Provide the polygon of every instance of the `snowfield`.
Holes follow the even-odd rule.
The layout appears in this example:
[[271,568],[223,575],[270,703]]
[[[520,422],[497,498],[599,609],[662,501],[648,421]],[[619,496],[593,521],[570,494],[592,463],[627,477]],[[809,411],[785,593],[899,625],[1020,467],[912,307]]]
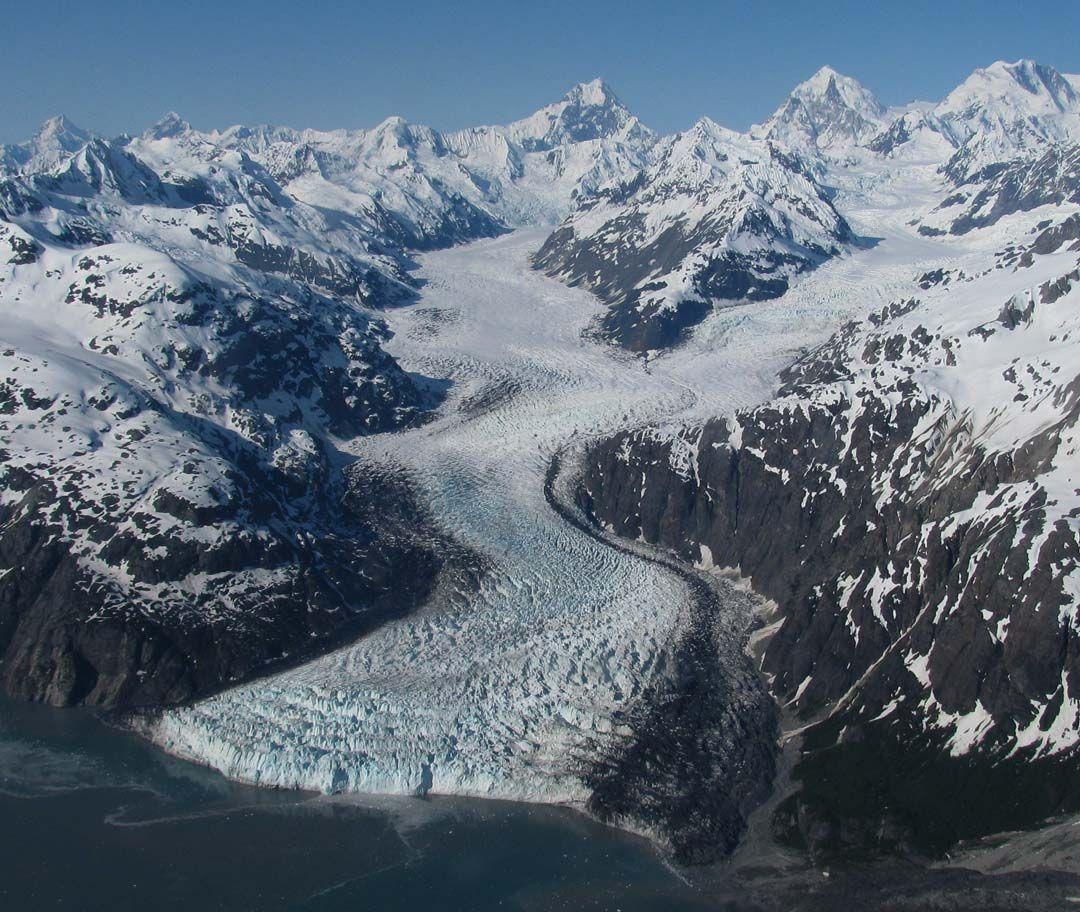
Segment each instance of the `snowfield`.
[[608,739],[621,734],[615,715],[630,706],[664,665],[688,599],[686,583],[666,568],[606,546],[565,523],[544,501],[544,477],[554,451],[618,429],[655,423],[671,428],[761,402],[773,392],[776,373],[800,348],[822,340],[845,316],[871,310],[908,288],[919,270],[949,262],[944,244],[920,237],[903,225],[908,211],[883,208],[853,217],[855,229],[885,239],[871,249],[827,263],[776,301],[714,313],[683,349],[645,361],[581,337],[602,306],[593,296],[532,271],[528,259],[546,237],[543,229],[528,229],[421,257],[422,300],[388,315],[395,335],[386,348],[407,369],[454,383],[437,420],[418,429],[360,441],[358,457],[408,467],[446,529],[490,562],[478,590],[459,584],[444,584],[422,611],[302,667],[244,685],[186,708],[169,711],[153,724],[149,736],[172,753],[206,763],[237,779],[273,786],[404,794],[426,792],[578,804],[588,795],[579,775]]

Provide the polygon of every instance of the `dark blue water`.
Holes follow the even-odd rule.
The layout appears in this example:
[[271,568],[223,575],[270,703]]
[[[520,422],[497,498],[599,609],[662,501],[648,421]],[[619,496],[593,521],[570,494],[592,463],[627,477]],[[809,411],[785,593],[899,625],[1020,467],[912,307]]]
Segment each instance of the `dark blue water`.
[[507,803],[440,799],[385,799],[367,803],[253,788],[231,783],[211,771],[165,756],[129,734],[109,728],[85,711],[64,711],[0,702],[0,909],[145,910],[544,910],[656,910],[716,908],[707,898],[666,867],[645,842],[561,809]]

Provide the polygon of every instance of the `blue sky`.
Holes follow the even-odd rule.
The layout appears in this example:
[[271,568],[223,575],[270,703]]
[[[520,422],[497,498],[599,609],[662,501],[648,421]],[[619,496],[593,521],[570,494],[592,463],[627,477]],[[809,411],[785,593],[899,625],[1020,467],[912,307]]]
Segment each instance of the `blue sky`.
[[241,122],[265,122],[325,128],[371,126],[392,113],[443,128],[512,120],[556,99],[575,82],[602,75],[643,121],[664,132],[685,128],[703,113],[738,130],[770,114],[790,88],[826,63],[859,79],[886,103],[940,97],[976,67],[998,59],[1035,58],[1067,72],[1080,72],[1080,2],[1034,7],[1019,2],[752,2],[533,2],[386,0],[382,3],[255,0],[208,2],[0,0],[5,35],[0,63],[0,142],[24,139],[47,117],[61,111],[86,128],[109,134],[142,129],[173,108],[201,129]]

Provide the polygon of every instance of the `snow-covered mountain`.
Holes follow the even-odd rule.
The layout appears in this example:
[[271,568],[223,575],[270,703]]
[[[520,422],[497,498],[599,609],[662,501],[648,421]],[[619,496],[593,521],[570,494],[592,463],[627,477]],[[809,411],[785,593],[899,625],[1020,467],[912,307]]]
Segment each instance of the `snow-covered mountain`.
[[264,165],[297,199],[347,210],[360,205],[377,205],[391,212],[401,223],[411,247],[442,246],[475,237],[490,236],[510,227],[555,221],[565,215],[572,201],[609,179],[620,177],[644,164],[657,138],[626,109],[606,84],[599,80],[573,87],[562,100],[508,126],[487,126],[446,133],[391,117],[372,130],[319,132],[266,127],[235,127],[206,137],[212,144],[242,150]]
[[403,561],[415,562],[419,590],[431,560],[412,532],[386,533],[403,511],[413,525],[422,513],[404,494],[386,504],[377,491],[364,501],[342,474],[341,440],[416,423],[431,402],[426,390],[380,349],[384,331],[371,311],[413,294],[399,254],[376,251],[378,221],[362,211],[336,217],[287,196],[267,172],[244,154],[158,131],[135,140],[91,140],[48,167],[28,158],[23,174],[0,182],[0,419],[4,577],[0,580],[5,686],[13,693],[57,703],[138,704],[186,700],[289,656],[304,655],[408,606],[410,596],[386,575]]
[[1023,158],[995,167],[993,175],[980,183],[963,185],[941,202],[932,213],[922,219],[921,232],[932,236],[947,233],[962,234],[977,228],[993,225],[1010,214],[1031,211],[1044,206],[1080,203],[1080,144],[1068,143],[1047,144],[1043,154],[1035,158]]
[[1080,190],[1069,145],[1080,132],[1080,80],[1029,60],[980,68],[938,104],[916,103],[889,110],[855,80],[825,66],[794,90],[771,118],[742,136],[703,119],[688,132],[657,142],[645,167],[579,198],[575,208],[536,256],[537,267],[598,293],[612,308],[599,327],[602,336],[639,351],[670,347],[713,309],[782,295],[795,277],[843,250],[854,238],[836,204],[837,193],[850,191],[853,201],[870,192],[891,194],[900,169],[936,169],[945,183],[940,189],[924,178],[921,193],[937,194],[937,204],[913,213],[927,237],[991,223],[1006,214],[1074,198]]
[[530,116],[509,125],[505,130],[506,134],[526,152],[546,152],[575,143],[603,140],[618,136],[629,139],[636,137],[646,144],[653,135],[626,109],[609,85],[599,78],[589,82],[576,85],[560,101],[539,110]]
[[[1078,654],[1076,440],[1080,80],[1023,60],[979,70],[942,101],[886,110],[857,82],[826,67],[796,89],[769,121],[742,135],[703,119],[682,134],[657,138],[599,80],[574,87],[562,100],[512,124],[443,132],[392,117],[370,130],[314,131],[262,125],[201,132],[173,113],[137,136],[106,140],[54,118],[28,143],[3,148],[0,184],[0,616],[4,687],[27,698],[124,706],[186,702],[281,663],[323,651],[419,604],[447,563],[474,558],[451,541],[399,462],[368,460],[373,436],[424,423],[450,377],[476,384],[448,418],[488,460],[451,466],[434,503],[472,503],[500,470],[506,407],[535,467],[539,422],[550,450],[604,432],[616,415],[635,428],[663,411],[628,413],[621,401],[647,388],[692,425],[626,432],[592,450],[579,500],[606,529],[670,548],[704,568],[735,565],[778,605],[761,654],[764,681],[798,723],[787,731],[801,791],[773,819],[794,843],[931,847],[1076,808]],[[505,629],[504,588],[521,611],[522,643],[555,651],[531,690],[496,663],[478,692],[465,674],[461,698],[483,708],[485,724],[431,718],[429,701],[400,698],[416,728],[402,735],[379,686],[341,702],[320,690],[322,733],[348,731],[347,744],[387,745],[394,787],[409,788],[430,725],[443,733],[453,781],[493,793],[522,774],[527,798],[543,794],[549,771],[577,801],[587,788],[561,751],[625,738],[615,766],[595,756],[612,818],[666,838],[691,819],[693,858],[735,844],[751,805],[729,799],[741,751],[708,750],[713,817],[685,813],[684,746],[699,751],[742,723],[731,714],[699,738],[728,705],[686,702],[675,741],[664,714],[690,665],[670,664],[658,689],[650,678],[685,599],[669,591],[647,650],[607,651],[609,592],[581,585],[598,552],[583,548],[568,567],[515,569],[482,593],[493,630]],[[553,223],[532,265],[596,293],[606,308],[548,282],[496,241],[473,250],[482,281],[446,286],[405,350],[438,384],[396,363],[386,321],[428,293],[414,272],[417,253]],[[281,783],[385,782],[341,746],[307,744],[307,690],[295,717],[273,721],[318,769],[277,767]],[[535,631],[537,607],[569,590],[590,618],[597,669],[564,669],[578,633],[554,613]],[[746,735],[754,796],[772,767],[771,704],[751,673],[738,685],[762,712]],[[254,730],[244,714],[225,727],[208,712],[196,737],[174,716],[175,737],[216,763]],[[582,353],[581,328],[598,313],[602,335],[636,351],[675,350],[645,365],[589,347],[586,371],[566,367]],[[787,370],[775,400],[707,421],[719,402],[762,402],[747,390],[811,338],[815,345]],[[458,519],[457,530],[488,524],[509,535],[554,535],[530,514],[501,526],[512,502]],[[458,332],[484,335],[474,346],[433,345],[458,293],[486,296],[486,308],[458,311]],[[438,445],[443,424],[391,437],[381,454]],[[729,333],[753,351],[738,362],[747,382],[725,399]],[[706,613],[678,635],[682,661],[701,664]],[[647,809],[612,769],[647,778],[668,762]],[[534,738],[530,706],[561,733],[579,724],[590,740]],[[433,634],[400,630],[410,661],[422,663]],[[923,813],[956,790],[974,811],[933,817]],[[530,694],[512,725],[497,702],[510,691]],[[824,346],[808,327],[853,316]],[[983,780],[1020,797],[1014,804],[987,800]],[[236,751],[244,769],[262,774],[263,753]],[[527,509],[559,500],[553,477]],[[450,656],[477,628],[439,639]],[[515,305],[534,309],[532,323],[503,319]],[[569,545],[544,541],[555,564]],[[445,464],[437,448],[416,465]],[[473,608],[464,584],[452,596]]]
[[861,147],[892,156],[905,145],[936,144],[938,149],[949,149],[950,160],[943,163],[948,176],[957,184],[977,180],[987,169],[1018,158],[1041,154],[1047,143],[1076,140],[1080,132],[1080,77],[1063,75],[1051,67],[1027,59],[1011,63],[1000,61],[976,71],[938,103],[917,102],[888,110],[857,81],[826,66],[795,88],[771,118],[751,129],[751,135],[771,140],[807,155],[820,152],[825,159],[842,159]]
[[999,61],[986,68],[980,68],[937,104],[916,104],[899,113],[866,146],[879,154],[902,158],[927,145],[948,154],[941,171],[957,186],[983,183],[1008,163],[1040,157],[1051,143],[1076,142],[1080,137],[1080,77],[1065,75],[1051,67],[1027,59],[1011,63]]
[[946,167],[947,174],[957,183],[969,182],[1004,161],[1041,156],[1047,142],[1080,141],[1080,92],[1072,80],[1050,67],[1026,59],[1013,63],[998,62],[975,72],[936,106],[933,112],[943,132],[958,149]]
[[[1077,576],[1080,566],[1076,391],[1080,383],[1073,343],[1080,331],[1080,175],[1077,171],[1076,78],[1024,60],[979,70],[939,104],[919,104],[880,116],[878,132],[830,128],[854,122],[837,82],[829,118],[796,117],[802,101],[781,107],[785,154],[801,156],[840,214],[883,245],[872,256],[855,250],[850,261],[868,260],[866,275],[854,277],[834,259],[782,298],[791,308],[853,294],[878,302],[785,370],[777,397],[762,406],[680,429],[664,426],[625,432],[593,447],[580,498],[600,526],[633,540],[660,544],[700,567],[734,567],[777,605],[758,641],[760,668],[782,707],[794,716],[785,739],[800,788],[773,813],[773,828],[792,844],[819,853],[865,850],[944,852],[955,840],[1038,823],[1053,814],[1080,810],[1073,784],[1080,759],[1076,694],[1080,693]],[[896,263],[911,264],[904,280],[889,278]],[[883,307],[879,284],[889,284]]]
[[762,124],[751,128],[752,135],[776,142],[790,148],[799,149],[807,146],[824,151],[838,150],[848,146],[867,142],[878,133],[886,122],[886,110],[874,96],[856,80],[825,65],[809,79],[797,86],[772,116]]
[[702,118],[691,130],[663,142],[652,164],[627,181],[606,186],[582,202],[536,254],[537,266],[574,284],[581,284],[598,294],[611,308],[599,327],[603,336],[638,352],[671,346],[686,329],[701,321],[713,304],[762,300],[783,295],[791,277],[838,253],[852,238],[850,228],[830,203],[824,190],[803,170],[800,161],[767,142],[757,142]]
[[661,543],[693,561],[736,567],[777,604],[759,662],[779,702],[798,717],[800,792],[776,818],[794,841],[826,851],[856,844],[890,848],[915,845],[941,852],[954,839],[1033,823],[1078,803],[1070,782],[1080,758],[1080,635],[1077,410],[1080,279],[1080,209],[989,259],[978,273],[952,269],[923,274],[912,295],[850,324],[786,371],[776,400],[676,435],[648,430],[622,434],[596,448],[584,482],[586,503],[597,519],[629,538]]
[[[516,224],[559,218],[578,194],[641,165],[655,141],[603,83],[576,86],[563,100],[515,124],[445,134],[392,117],[371,130],[319,132],[265,126],[201,133],[173,112],[138,136],[104,140],[54,117],[27,144],[5,147],[0,185],[0,337],[3,341],[2,468],[5,488],[0,552],[6,566],[24,569],[0,578],[5,684],[14,693],[58,703],[139,704],[187,700],[284,658],[305,655],[412,605],[445,556],[405,481],[383,470],[346,472],[350,439],[416,424],[435,400],[427,382],[404,372],[381,348],[387,333],[376,312],[415,299],[411,252],[500,234]],[[404,561],[412,564],[409,586],[394,580]]]
[[59,115],[46,121],[31,140],[25,143],[0,147],[0,177],[5,173],[32,172],[46,170],[53,167],[78,150],[93,138],[91,134],[73,124],[65,116]]

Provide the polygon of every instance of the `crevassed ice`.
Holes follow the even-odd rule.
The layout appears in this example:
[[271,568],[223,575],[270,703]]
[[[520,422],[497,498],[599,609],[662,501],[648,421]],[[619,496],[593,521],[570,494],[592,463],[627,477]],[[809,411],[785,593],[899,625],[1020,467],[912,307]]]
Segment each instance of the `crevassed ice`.
[[[487,557],[493,568],[477,592],[442,587],[416,615],[386,625],[355,644],[300,667],[163,715],[150,734],[170,751],[208,763],[234,778],[278,786],[393,793],[432,792],[575,803],[586,797],[580,775],[593,753],[620,732],[612,717],[641,694],[677,631],[686,584],[665,568],[604,546],[563,522],[543,501],[543,479],[551,454],[563,445],[649,422],[700,419],[760,402],[771,393],[776,372],[800,347],[818,341],[844,316],[887,300],[911,281],[911,264],[929,248],[914,238],[826,264],[779,301],[715,313],[684,349],[646,362],[583,340],[582,331],[601,310],[593,297],[531,271],[527,256],[544,241],[543,231],[527,230],[422,257],[423,302],[389,315],[395,338],[386,346],[407,369],[454,382],[439,420],[411,432],[364,440],[356,449],[363,459],[392,461],[412,470],[445,528]],[[468,400],[485,402],[485,408],[458,410]],[[905,214],[885,214],[899,226]]]

